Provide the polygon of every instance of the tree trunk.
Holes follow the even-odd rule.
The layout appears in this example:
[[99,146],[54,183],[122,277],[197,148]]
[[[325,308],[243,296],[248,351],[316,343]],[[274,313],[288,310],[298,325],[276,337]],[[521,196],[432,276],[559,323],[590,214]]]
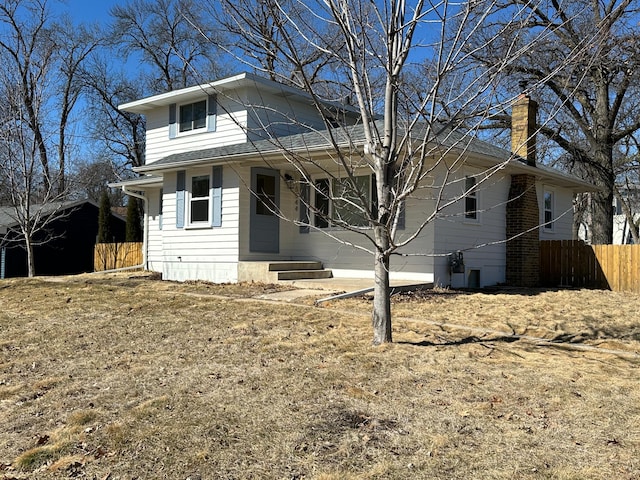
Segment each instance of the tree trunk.
[[591,218],[591,224],[592,230],[591,243],[594,245],[599,245],[612,244],[613,240],[613,196],[612,192],[603,191],[592,193]]
[[33,246],[31,239],[29,235],[25,235],[25,244],[27,255],[28,277],[35,277],[35,266]]
[[613,221],[614,213],[613,204],[616,179],[613,164],[613,145],[606,131],[595,138],[591,145],[593,152],[593,162],[588,171],[589,176],[601,190],[591,194],[590,214],[591,244],[596,245],[613,244]]
[[375,257],[375,274],[374,295],[372,319],[373,333],[373,344],[378,345],[392,342],[391,311],[390,305],[389,260],[389,255],[377,251]]

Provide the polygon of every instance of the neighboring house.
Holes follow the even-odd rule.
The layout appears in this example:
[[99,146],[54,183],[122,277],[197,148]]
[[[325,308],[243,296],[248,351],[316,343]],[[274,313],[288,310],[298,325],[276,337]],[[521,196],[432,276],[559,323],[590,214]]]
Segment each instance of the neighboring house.
[[[632,244],[634,243],[629,220],[623,211],[621,203],[617,197],[614,200],[613,238],[613,244]],[[620,192],[623,197],[629,204],[632,210],[634,224],[638,225],[640,221],[640,186],[637,185],[632,188],[620,188]]]
[[[634,243],[628,218],[624,213],[620,200],[614,196],[613,205],[614,214],[613,219],[613,233],[612,244],[617,245]],[[640,186],[633,185],[630,189],[626,187],[619,187],[620,192],[623,197],[624,201],[628,201],[633,215],[634,221],[637,225],[640,221]],[[584,214],[583,220],[579,225],[577,234],[579,239],[591,244],[592,233],[589,227],[591,221],[590,210],[589,210],[591,197],[587,195],[586,201],[589,206]]]
[[[34,205],[32,209],[41,211],[45,215],[54,215],[44,230],[35,235],[34,258],[36,275],[54,275],[73,274],[93,271],[94,251],[98,230],[98,217],[99,207],[90,200],[60,203],[52,203],[42,206]],[[27,255],[24,245],[12,207],[0,207],[0,278],[28,276]],[[112,214],[112,234],[115,242],[124,242],[126,220],[119,216]]]
[[[277,146],[282,145],[314,160],[315,170],[309,161],[314,186],[328,181],[326,171],[338,173],[321,117],[306,93],[247,73],[230,78],[122,104],[121,110],[147,115],[146,164],[134,170],[144,175],[138,179],[112,184],[145,200],[145,261],[148,269],[159,272],[168,280],[200,279],[215,282],[233,282],[276,278],[259,272],[255,262],[318,261],[335,277],[373,278],[373,258],[364,251],[340,243],[325,234],[370,247],[355,233],[337,229],[312,217],[297,197],[310,191]],[[419,252],[420,256],[392,256],[391,278],[457,286],[482,286],[506,283],[523,285],[538,283],[538,239],[571,239],[573,194],[593,189],[591,185],[570,176],[535,164],[535,103],[523,96],[514,112],[514,140],[518,156],[475,139],[464,143],[464,167],[448,172],[446,196],[458,196],[477,181],[479,189],[443,211],[404,251]],[[407,201],[400,236],[410,234],[435,207],[434,196]],[[357,126],[357,113],[346,106],[339,119],[351,125],[350,146],[356,148],[363,129]],[[284,221],[264,206],[256,191],[268,196],[288,219],[308,221],[307,226]],[[309,200],[315,208],[331,211],[332,207],[312,189]],[[444,163],[435,169],[427,183],[437,185],[445,176]],[[458,250],[464,252],[464,264],[452,272],[451,259]],[[363,170],[359,180],[371,189],[371,171]],[[482,182],[487,168],[503,165],[488,181]],[[327,104],[325,115],[332,115],[336,105]],[[461,153],[453,149],[449,155],[452,161]],[[272,265],[274,270],[286,265]]]

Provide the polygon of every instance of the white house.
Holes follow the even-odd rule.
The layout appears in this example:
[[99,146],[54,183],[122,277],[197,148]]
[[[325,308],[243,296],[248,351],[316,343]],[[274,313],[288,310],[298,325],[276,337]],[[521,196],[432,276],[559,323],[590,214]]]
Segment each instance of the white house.
[[[143,176],[134,180],[112,184],[145,199],[145,266],[171,280],[201,279],[216,282],[274,279],[276,274],[260,273],[256,262],[271,262],[271,269],[309,269],[318,264],[325,269],[309,275],[332,275],[336,277],[373,278],[373,257],[358,246],[370,248],[362,236],[314,218],[313,209],[329,212],[334,208],[317,190],[329,182],[328,172],[338,172],[322,116],[338,119],[351,130],[350,142],[343,136],[343,146],[358,149],[352,140],[360,133],[357,113],[347,106],[328,104],[320,112],[306,93],[251,74],[244,74],[131,102],[121,106],[122,110],[147,115],[146,165],[134,169]],[[588,183],[535,164],[535,103],[523,96],[519,112],[514,111],[514,141],[517,155],[476,140],[464,142],[464,151],[452,147],[424,183],[425,188],[446,183],[444,196],[461,200],[440,211],[409,246],[392,258],[391,277],[456,286],[483,286],[501,283],[527,284],[537,277],[538,239],[570,239],[572,235],[572,201],[574,193],[593,189]],[[406,201],[400,237],[411,234],[436,208],[437,196],[423,193]],[[308,190],[279,146],[309,159],[308,171],[315,188]],[[357,180],[371,193],[371,172],[364,168]],[[463,264],[451,269],[452,254],[460,251],[464,253]],[[477,182],[479,187],[465,196],[460,195]],[[281,213],[265,207],[265,199]],[[299,198],[308,198],[311,210]],[[488,170],[498,170],[487,178]]]

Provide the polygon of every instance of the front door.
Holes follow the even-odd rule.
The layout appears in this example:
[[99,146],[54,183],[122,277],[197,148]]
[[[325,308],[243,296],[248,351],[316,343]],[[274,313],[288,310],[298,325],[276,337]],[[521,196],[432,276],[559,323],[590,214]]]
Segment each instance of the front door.
[[254,166],[251,170],[250,215],[250,252],[279,253],[279,171]]

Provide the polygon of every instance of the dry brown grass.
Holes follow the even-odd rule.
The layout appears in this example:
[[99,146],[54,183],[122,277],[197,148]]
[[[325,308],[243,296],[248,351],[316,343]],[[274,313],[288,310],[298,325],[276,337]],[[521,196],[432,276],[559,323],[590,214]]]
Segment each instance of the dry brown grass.
[[269,302],[248,298],[275,288],[263,285],[223,286],[172,283],[124,275],[0,281],[0,479],[94,478],[99,479],[347,479],[418,478],[633,479],[640,478],[640,391],[638,384],[640,341],[640,296],[591,291],[476,293],[439,292],[398,297],[394,303],[396,344],[379,347],[370,346],[369,299],[340,300],[318,307]]

